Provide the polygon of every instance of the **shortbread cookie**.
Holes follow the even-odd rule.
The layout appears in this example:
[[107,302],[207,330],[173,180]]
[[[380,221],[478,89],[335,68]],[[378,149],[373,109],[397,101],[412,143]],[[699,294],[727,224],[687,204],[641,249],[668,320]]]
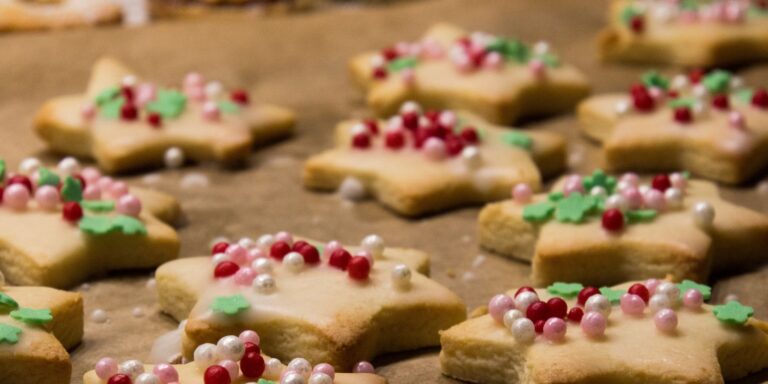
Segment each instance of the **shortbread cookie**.
[[119,21],[121,17],[121,8],[118,1],[112,0],[5,0],[0,3],[0,32],[20,30],[32,30],[55,29],[114,22]]
[[654,71],[644,74],[641,83],[633,85],[629,94],[607,94],[588,99],[579,106],[578,113],[584,133],[603,143],[606,168],[614,170],[658,171],[688,170],[697,175],[722,182],[737,183],[750,179],[768,166],[768,95],[765,88],[744,87],[742,80],[723,70],[716,70],[705,74],[699,71],[669,79]]
[[92,276],[112,271],[155,267],[178,256],[179,241],[175,230],[163,221],[172,222],[180,212],[175,199],[162,193],[127,187],[125,183],[103,176],[94,168],[82,169],[74,158],[64,158],[56,170],[43,167],[36,159],[30,158],[22,162],[18,173],[7,172],[4,162],[0,161],[0,193],[2,197],[0,207],[0,269],[10,283],[18,285],[39,285],[55,287],[70,287]]
[[258,242],[246,241],[244,245],[220,243],[213,247],[214,258],[204,257],[180,259],[161,266],[156,274],[161,309],[182,320],[189,312],[183,343],[184,356],[190,358],[196,346],[245,329],[254,329],[261,334],[265,353],[281,359],[302,356],[314,363],[325,362],[347,371],[359,360],[368,360],[382,353],[402,351],[437,345],[439,331],[465,319],[465,308],[460,298],[447,289],[417,271],[426,269],[426,258],[423,253],[413,250],[385,247],[380,237],[373,235],[363,240],[362,249],[346,248],[334,241],[323,246],[299,240],[294,241],[290,234],[282,232],[274,236],[263,236]]
[[380,51],[361,54],[350,61],[351,76],[367,93],[367,103],[380,117],[396,113],[401,104],[407,100],[414,100],[430,108],[447,108],[468,110],[495,124],[511,124],[523,117],[551,115],[571,110],[577,102],[589,94],[589,86],[584,76],[573,66],[561,63],[560,58],[551,52],[548,43],[541,42],[531,47],[517,40],[500,37],[480,32],[469,33],[449,24],[437,24],[430,29],[419,42],[401,42]]
[[768,323],[751,318],[754,310],[735,301],[713,306],[702,303],[710,296],[710,287],[686,281],[681,284],[652,280],[641,283],[629,283],[610,288],[583,287],[579,284],[557,283],[544,290],[525,287],[496,296],[490,301],[487,314],[469,320],[442,333],[440,362],[444,375],[476,383],[535,384],[574,383],[646,383],[717,384],[743,377],[768,367]]
[[95,369],[86,373],[84,377],[84,384],[143,384],[147,383],[168,384],[240,384],[247,383],[272,384],[385,384],[387,380],[374,374],[370,363],[362,362],[358,365],[355,373],[336,373],[332,365],[322,363],[313,366],[304,358],[293,358],[286,367],[279,360],[261,354],[259,334],[248,329],[237,336],[224,336],[215,344],[202,344],[196,348],[192,362],[181,365],[162,364],[154,365],[143,364],[136,360],[128,360],[119,364],[113,358],[102,358],[95,364]]
[[566,144],[561,135],[545,132],[524,132],[491,125],[466,112],[440,111],[422,111],[417,104],[408,101],[401,109],[400,113],[386,121],[368,120],[343,122],[336,127],[336,148],[310,158],[304,167],[304,185],[310,188],[324,190],[335,190],[348,178],[358,179],[367,191],[388,207],[403,215],[411,216],[497,200],[508,196],[510,188],[517,183],[527,183],[538,189],[542,177],[552,176],[565,168]]
[[642,184],[634,174],[625,174],[620,180],[597,171],[588,177],[570,176],[553,188],[549,194],[531,196],[530,188],[523,185],[515,187],[513,200],[487,205],[479,215],[479,241],[483,247],[509,257],[531,261],[533,282],[539,286],[558,281],[578,281],[586,284],[607,285],[628,280],[670,276],[676,281],[687,279],[706,281],[711,273],[721,274],[749,268],[766,261],[768,253],[768,216],[721,200],[716,185],[703,181],[690,181],[682,174],[660,174],[655,176],[650,184]]
[[71,375],[71,365],[67,351],[80,343],[83,335],[83,303],[80,293],[73,293],[42,287],[17,287],[3,286],[0,281],[0,382],[12,384],[69,384]]
[[707,67],[742,64],[753,61],[768,59],[768,4],[763,0],[698,0],[676,1],[654,0],[614,0],[610,8],[609,25],[601,34],[598,41],[600,55],[603,59],[645,63],[670,64],[694,67]]
[[183,89],[166,88],[150,83],[140,82],[132,71],[114,59],[103,58],[95,64],[88,89],[84,95],[71,95],[56,98],[46,103],[38,113],[35,124],[37,132],[55,151],[73,156],[94,158],[102,169],[111,173],[161,166],[165,163],[170,166],[179,166],[184,157],[194,161],[214,160],[229,165],[243,163],[253,146],[290,135],[294,122],[293,113],[281,107],[253,102],[243,89],[224,94],[221,84],[215,81],[206,83],[199,73],[190,73],[184,78]]

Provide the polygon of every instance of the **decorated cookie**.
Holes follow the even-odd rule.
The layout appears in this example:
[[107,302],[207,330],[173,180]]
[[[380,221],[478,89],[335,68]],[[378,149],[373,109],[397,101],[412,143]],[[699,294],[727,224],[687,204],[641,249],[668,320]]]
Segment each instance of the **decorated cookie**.
[[488,305],[488,313],[455,326],[441,334],[442,349],[440,359],[443,374],[475,383],[509,383],[532,384],[619,382],[700,384],[717,383],[740,378],[768,367],[768,323],[751,318],[754,310],[735,301],[713,306],[703,303],[710,296],[710,287],[688,281],[678,284],[653,279],[640,283],[627,283],[619,286],[598,288],[571,283],[557,283],[543,290],[525,287],[495,296]]
[[401,42],[376,52],[362,54],[352,59],[350,65],[352,77],[367,93],[367,103],[378,115],[385,116],[396,113],[401,104],[407,100],[414,100],[430,108],[444,108],[465,109],[495,124],[510,124],[522,117],[549,115],[568,111],[589,93],[589,86],[583,75],[575,68],[562,62],[545,41],[529,46],[518,40],[500,37],[481,32],[468,33],[453,25],[437,24],[418,42]]
[[529,187],[523,185],[515,186],[511,200],[486,206],[479,216],[479,241],[483,247],[509,257],[531,261],[534,283],[541,286],[558,281],[578,281],[588,284],[614,284],[621,281],[670,276],[676,281],[687,279],[706,282],[711,272],[721,274],[752,267],[765,261],[768,254],[768,216],[722,200],[715,185],[706,181],[688,180],[685,174],[657,174],[650,183],[642,183],[636,174],[627,173],[617,179],[598,170],[587,176],[571,175],[556,185],[549,193],[531,196]]
[[42,287],[18,287],[2,286],[2,274],[0,274],[0,382],[12,384],[69,384],[71,375],[71,365],[67,351],[80,343],[83,335],[83,303],[80,293],[73,293]]
[[119,172],[159,166],[165,164],[170,167],[180,166],[186,158],[195,161],[214,160],[229,166],[244,162],[252,146],[289,135],[294,123],[293,113],[280,107],[254,102],[243,89],[225,92],[218,81],[206,82],[199,73],[188,73],[184,79],[182,89],[168,88],[139,80],[133,72],[115,60],[104,57],[95,64],[86,94],[59,97],[47,102],[38,113],[35,124],[37,132],[55,151],[73,156],[94,158],[102,169],[108,172]]
[[741,79],[722,69],[705,73],[699,71],[668,78],[654,71],[644,73],[641,82],[634,84],[628,94],[610,94],[593,97],[580,104],[578,112],[583,132],[603,143],[607,168],[614,170],[659,171],[688,170],[697,175],[722,182],[736,183],[751,179],[768,165],[768,94],[767,88],[745,86]]
[[768,3],[763,0],[687,0],[677,1],[655,0],[613,0],[608,28],[602,32],[598,41],[600,54],[603,59],[633,62],[668,64],[698,67],[708,67],[740,64],[752,61],[768,59]]
[[293,358],[287,365],[283,365],[280,360],[261,354],[260,337],[255,331],[245,330],[237,336],[231,335],[222,337],[215,343],[200,344],[196,349],[191,363],[180,365],[162,364],[154,365],[144,364],[137,360],[129,360],[119,363],[114,359],[107,357],[99,360],[92,371],[87,372],[84,377],[84,384],[241,384],[245,383],[274,384],[385,384],[387,380],[374,374],[372,365],[367,362],[361,362],[356,365],[355,373],[336,373],[334,367],[325,363],[313,365],[304,358]]
[[10,283],[18,285],[41,285],[55,287],[70,287],[92,276],[110,271],[153,267],[175,258],[179,249],[179,242],[175,230],[165,223],[174,221],[180,212],[176,199],[162,193],[130,187],[124,183],[101,175],[95,168],[81,168],[76,159],[65,158],[54,168],[45,168],[37,159],[29,158],[21,163],[17,173],[6,169],[6,162],[0,162],[0,269]]
[[465,307],[459,297],[421,273],[427,268],[427,257],[419,251],[386,247],[379,236],[373,235],[364,238],[361,247],[345,247],[335,240],[323,245],[313,241],[295,239],[289,233],[281,232],[275,235],[264,235],[256,241],[245,239],[233,244],[219,243],[213,247],[213,256],[181,259],[162,265],[155,273],[161,308],[179,320],[188,316],[183,343],[184,356],[190,358],[199,344],[214,342],[225,335],[252,328],[260,333],[264,351],[268,354],[284,360],[301,355],[314,364],[326,362],[341,370],[350,370],[359,360],[368,360],[382,353],[402,351],[437,345],[439,331],[465,319]]
[[455,207],[498,200],[507,197],[512,184],[527,183],[536,189],[540,187],[541,177],[553,176],[565,167],[566,142],[560,135],[544,132],[526,132],[494,126],[466,112],[442,111],[423,111],[415,102],[407,102],[401,108],[400,113],[385,121],[371,119],[341,122],[336,129],[336,148],[310,158],[304,167],[304,184],[309,188],[327,190],[343,189],[346,180],[355,180],[367,192],[398,213],[409,216],[435,212]]
[[115,22],[121,19],[121,9],[119,2],[110,0],[5,0],[0,3],[0,31],[56,29],[103,23]]

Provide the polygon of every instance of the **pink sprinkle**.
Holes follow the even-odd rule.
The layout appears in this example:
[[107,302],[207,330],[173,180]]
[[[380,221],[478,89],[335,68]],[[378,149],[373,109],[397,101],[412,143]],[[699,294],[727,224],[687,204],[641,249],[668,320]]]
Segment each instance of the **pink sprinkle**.
[[13,184],[6,187],[3,193],[3,198],[2,202],[7,206],[12,209],[17,210],[25,210],[30,199],[30,194],[26,187],[20,184]]
[[552,342],[559,342],[563,340],[565,336],[567,329],[567,325],[563,319],[555,317],[551,317],[544,324],[543,330],[543,334],[546,339]]
[[663,90],[657,87],[651,87],[648,92],[649,94],[654,100],[658,101],[664,98],[666,94],[667,93]]
[[266,257],[266,254],[262,250],[258,248],[255,248],[248,251],[247,262],[249,264],[253,262],[253,261],[257,259]]
[[632,186],[637,186],[639,183],[639,177],[638,175],[634,173],[629,172],[624,174],[620,177],[620,181]]
[[356,364],[353,370],[354,373],[374,373],[375,371],[373,365],[369,362],[365,361],[361,361]]
[[504,60],[502,56],[497,52],[491,52],[484,57],[483,62],[483,66],[488,69],[499,70],[503,68]]
[[98,180],[97,184],[102,191],[108,191],[111,187],[113,183],[114,182],[112,178],[107,176],[103,176],[98,179]]
[[491,299],[488,306],[489,313],[494,320],[500,323],[503,323],[503,318],[505,313],[510,310],[515,308],[515,303],[513,298],[505,294],[498,294]]
[[622,196],[628,204],[631,209],[638,209],[643,203],[643,198],[638,189],[638,188],[632,186],[628,187],[621,191]]
[[88,104],[84,104],[81,108],[81,116],[84,120],[88,121],[93,119],[95,116],[96,110],[95,106],[91,103],[86,103]]
[[394,48],[398,55],[406,55],[409,53],[410,47],[410,43],[405,41],[400,41],[402,42],[397,42],[394,47]]
[[405,68],[407,69],[403,69],[400,73],[401,78],[406,85],[411,85],[415,84],[415,73],[413,69],[411,68]]
[[515,202],[519,204],[525,204],[529,202],[532,196],[533,192],[530,186],[526,183],[517,183],[513,188],[512,192],[512,196]]
[[566,182],[563,191],[566,196],[567,196],[573,193],[579,193],[584,194],[585,192],[583,184],[580,178],[569,178]]
[[129,188],[127,184],[121,181],[117,181],[112,183],[109,187],[109,194],[115,199],[119,198],[128,193],[129,192]]
[[621,296],[620,303],[621,308],[623,313],[629,315],[634,316],[638,316],[642,315],[646,305],[644,301],[640,296],[633,294],[626,293]]
[[649,189],[643,197],[643,202],[646,208],[649,208],[654,210],[661,211],[665,208],[665,198],[664,193],[660,191],[655,189]]
[[650,296],[654,295],[657,288],[660,285],[661,281],[657,279],[653,278],[651,279],[646,280],[644,284],[649,291]]
[[118,199],[116,209],[120,213],[129,216],[136,217],[140,214],[142,207],[141,201],[133,195],[129,194],[125,194]]
[[140,107],[144,106],[155,99],[157,94],[157,90],[155,86],[149,83],[145,83],[137,87],[136,104]]
[[248,250],[237,244],[233,244],[228,246],[225,252],[229,257],[231,261],[239,265],[242,265],[246,263],[248,256]]
[[675,172],[670,175],[670,180],[672,187],[676,188],[682,191],[684,191],[687,185],[687,180],[682,174]]
[[603,336],[607,325],[607,321],[604,315],[598,312],[589,312],[584,315],[581,321],[581,327],[583,332],[589,337],[594,338],[598,338]]
[[444,56],[444,50],[441,44],[437,41],[433,39],[429,38],[422,41],[422,57],[429,59],[438,59]]
[[744,116],[741,112],[737,111],[734,111],[730,112],[728,117],[730,126],[737,129],[741,130],[745,128],[746,128],[746,122]]
[[184,90],[185,95],[191,100],[197,102],[201,102],[205,101],[206,97],[205,90],[203,86],[197,87],[185,87]]
[[118,372],[118,366],[117,361],[108,357],[100,359],[95,366],[95,371],[98,377],[103,380],[107,380]]
[[531,59],[528,64],[529,69],[535,78],[539,79],[543,78],[546,74],[546,66],[541,60],[537,59]]
[[678,318],[674,310],[664,308],[660,310],[655,314],[654,319],[655,324],[658,330],[669,333],[674,331],[677,327],[678,323]]
[[208,121],[218,121],[220,118],[220,111],[218,107],[215,102],[209,101],[203,105],[202,114],[203,118]]
[[281,241],[286,243],[290,245],[293,243],[293,238],[292,234],[286,231],[280,231],[282,232],[278,232],[275,236],[275,241]]
[[246,331],[241,332],[239,336],[239,339],[244,343],[246,342],[250,342],[258,346],[260,343],[260,338],[257,332],[256,332],[252,330],[244,330]]
[[250,286],[257,275],[255,271],[249,267],[240,268],[235,274],[234,277],[235,282],[239,285],[246,286]]
[[200,73],[196,72],[190,72],[185,76],[183,84],[185,88],[190,87],[203,87],[205,82],[204,78]]
[[335,370],[332,365],[325,363],[320,363],[313,368],[312,372],[315,373],[323,373],[327,375],[333,379],[335,376]]
[[101,190],[97,184],[88,184],[84,190],[83,191],[83,198],[86,200],[99,200],[101,197]]
[[323,257],[327,259],[335,251],[339,249],[342,249],[343,247],[341,243],[335,240],[328,242],[325,246],[323,252]]
[[240,374],[239,365],[235,362],[231,360],[223,360],[217,364],[223,367],[228,371],[230,379],[231,378],[233,382],[234,381],[238,378]]
[[179,376],[177,370],[172,365],[168,364],[157,364],[153,369],[153,373],[160,379],[161,383],[169,384],[174,382],[178,382]]
[[435,161],[442,160],[446,154],[446,150],[444,142],[440,139],[435,137],[429,137],[424,143],[422,150],[428,159]]
[[101,176],[101,172],[96,168],[91,166],[88,166],[83,169],[80,174],[85,180],[88,184],[94,183],[98,181],[98,180]]
[[39,207],[46,210],[51,210],[56,208],[60,200],[59,193],[56,187],[54,187],[49,185],[39,186],[35,193],[35,199]]
[[683,299],[683,303],[686,308],[693,310],[699,310],[703,304],[704,298],[700,291],[693,289],[688,289],[684,294]]

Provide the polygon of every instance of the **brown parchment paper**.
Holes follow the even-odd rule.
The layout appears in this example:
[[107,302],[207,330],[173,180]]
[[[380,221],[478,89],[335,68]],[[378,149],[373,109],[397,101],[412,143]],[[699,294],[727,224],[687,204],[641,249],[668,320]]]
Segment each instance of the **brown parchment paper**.
[[[209,164],[130,177],[135,185],[149,185],[177,195],[187,215],[180,229],[183,257],[206,253],[214,236],[227,236],[233,239],[286,229],[316,239],[338,239],[346,243],[357,243],[365,234],[378,233],[390,244],[421,248],[433,254],[433,277],[463,296],[470,309],[483,304],[494,294],[528,282],[529,266],[488,254],[477,248],[475,234],[477,208],[462,209],[417,220],[404,220],[373,202],[345,205],[335,195],[306,192],[300,184],[300,170],[304,158],[331,145],[333,124],[344,118],[366,115],[362,93],[351,85],[346,75],[346,59],[361,51],[420,36],[432,22],[444,21],[533,41],[545,39],[551,42],[565,60],[583,69],[593,81],[594,93],[626,89],[647,67],[598,64],[593,41],[604,20],[606,0],[425,0],[374,7],[344,6],[321,12],[268,17],[231,13],[187,20],[164,20],[143,28],[127,29],[118,26],[51,32],[9,34],[0,36],[0,155],[15,166],[24,156],[35,155],[52,162],[56,159],[31,132],[31,121],[36,108],[49,97],[83,90],[93,61],[103,54],[115,55],[154,80],[175,85],[188,70],[197,70],[228,85],[248,87],[254,100],[265,100],[293,107],[300,117],[296,137],[254,153],[246,169],[231,171]],[[80,288],[86,299],[86,317],[96,308],[105,309],[110,319],[105,325],[87,321],[84,343],[72,352],[74,384],[81,382],[82,375],[101,357],[148,359],[153,339],[177,326],[172,320],[158,312],[153,289],[146,287],[151,271],[129,275],[118,275],[97,279]],[[453,383],[439,374],[436,349],[411,353],[385,356],[375,361],[379,372],[393,383]],[[744,302],[755,307],[757,316],[768,317],[768,268],[716,281],[714,299],[721,300],[728,294],[736,294]],[[577,134],[573,115],[524,123],[526,127],[566,133],[570,139],[572,169],[591,171],[598,161],[597,147]],[[725,198],[759,210],[768,211],[768,189],[757,182],[740,188],[727,188]],[[746,80],[768,86],[768,66],[740,69]],[[190,180],[204,175],[210,185],[190,188]],[[744,382],[760,382],[767,374],[753,376]],[[136,307],[144,314],[139,318],[131,315]]]

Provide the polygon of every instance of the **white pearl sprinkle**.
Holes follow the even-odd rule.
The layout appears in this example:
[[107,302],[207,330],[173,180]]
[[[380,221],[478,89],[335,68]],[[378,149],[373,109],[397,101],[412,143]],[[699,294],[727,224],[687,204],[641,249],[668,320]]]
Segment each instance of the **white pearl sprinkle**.
[[216,345],[210,343],[206,343],[198,346],[195,350],[193,354],[194,363],[201,369],[204,370],[216,362]]
[[461,157],[463,162],[468,168],[472,169],[476,169],[482,165],[482,157],[479,149],[475,146],[468,146],[463,149],[461,153]]
[[677,188],[672,187],[667,189],[664,193],[665,196],[666,206],[671,209],[677,209],[681,207],[683,202],[683,192]]
[[521,318],[514,321],[512,325],[512,334],[516,341],[522,343],[529,343],[534,340],[536,335],[534,323],[530,319],[526,318]]
[[517,320],[526,316],[519,310],[515,309],[510,310],[506,311],[503,317],[503,322],[506,327],[511,331],[514,323]]
[[135,86],[138,82],[137,76],[133,75],[125,75],[121,80],[121,85],[127,87],[131,87]]
[[311,373],[312,369],[312,366],[309,361],[303,358],[295,358],[291,360],[287,366],[288,370],[296,372],[304,377],[308,377]]
[[693,212],[692,212],[694,221],[699,227],[704,228],[709,228],[712,224],[715,217],[715,213],[714,209],[710,203],[702,201],[696,203],[693,208]]
[[546,54],[550,51],[550,45],[548,42],[544,41],[539,41],[534,44],[533,49],[534,55],[539,56]]
[[648,306],[651,312],[651,313],[655,313],[662,309],[672,308],[672,304],[668,296],[660,293],[661,294],[655,294],[650,298]]
[[600,186],[594,186],[590,191],[590,195],[593,196],[598,197],[602,197],[606,196],[607,192],[606,192],[605,188],[604,188]]
[[213,82],[208,82],[205,87],[205,93],[208,98],[214,98],[218,96],[222,93],[223,89],[223,87],[221,83],[217,81],[211,81]]
[[742,78],[738,76],[733,76],[730,81],[730,87],[735,90],[740,88],[744,86],[744,82]]
[[709,94],[709,92],[706,87],[702,84],[697,84],[692,88],[692,92],[695,97],[701,99],[706,98]]
[[616,102],[614,106],[614,112],[619,116],[627,114],[630,110],[631,109],[631,105],[629,101],[627,100],[621,100],[617,102]]
[[228,254],[224,253],[216,253],[211,259],[211,263],[215,266],[221,263],[226,261],[230,261],[230,257]]
[[274,377],[279,376],[283,368],[281,363],[278,359],[274,358],[269,358],[266,362],[265,366],[265,370],[263,376],[266,377]]
[[140,307],[134,307],[131,312],[133,317],[136,318],[140,318],[144,316],[144,312],[142,308]]
[[281,263],[286,266],[290,270],[294,272],[298,272],[303,268],[305,263],[303,257],[300,253],[296,252],[290,252],[286,254]]
[[270,274],[261,274],[256,277],[253,282],[253,288],[259,293],[264,294],[268,294],[274,291],[276,287],[276,283],[274,278]]
[[396,288],[401,289],[406,289],[410,287],[411,280],[412,274],[410,269],[407,265],[403,264],[399,264],[394,266],[391,273],[391,277],[392,281]]
[[346,200],[351,201],[357,201],[361,200],[366,197],[367,193],[364,185],[359,179],[349,176],[344,179],[339,187],[338,192],[341,197]]
[[678,301],[680,296],[680,292],[679,288],[676,284],[669,282],[663,282],[655,289],[655,294],[661,294],[667,296],[669,300],[670,305],[674,306]]
[[331,384],[333,383],[333,379],[329,376],[327,374],[320,372],[316,372],[318,373],[313,373],[310,377],[308,384]]
[[138,375],[133,382],[135,384],[161,384],[161,382],[158,376],[152,373],[143,373],[139,375]]
[[145,286],[149,289],[155,289],[156,287],[156,280],[155,278],[152,278],[148,279]]
[[166,150],[164,154],[164,162],[166,167],[171,168],[178,168],[182,166],[184,162],[185,157],[183,152],[180,148],[176,147],[171,147]]
[[418,113],[422,110],[419,104],[413,101],[407,101],[401,105],[400,112],[401,114],[406,113],[414,113],[412,112]]
[[611,310],[611,303],[604,295],[600,294],[596,294],[589,297],[586,302],[584,306],[584,312],[598,312],[602,314],[607,318],[610,314]]
[[94,323],[101,324],[105,323],[108,321],[108,317],[107,312],[101,309],[95,309],[91,314],[91,319]]
[[737,295],[733,294],[729,294],[725,296],[724,301],[724,302],[737,301],[739,300],[739,297]]
[[231,335],[223,337],[219,340],[216,346],[216,357],[220,360],[226,360],[239,361],[245,353],[244,343],[236,336]]
[[118,373],[124,374],[130,376],[133,380],[140,374],[144,373],[144,368],[143,363],[137,360],[128,360],[119,364],[118,369]]
[[361,245],[364,250],[369,252],[374,258],[380,258],[383,256],[385,245],[384,240],[380,236],[375,234],[372,234],[367,236],[362,240]]
[[80,172],[80,164],[76,158],[72,157],[66,157],[58,163],[57,168],[60,173],[65,176],[71,176]]
[[689,81],[686,75],[677,75],[673,77],[671,84],[671,88],[677,90],[681,90],[685,88],[689,85]]
[[529,305],[539,300],[538,296],[535,292],[525,291],[517,295],[514,300],[515,302],[515,307],[524,313],[526,311]]
[[238,241],[238,245],[239,245],[247,250],[249,250],[253,249],[257,247],[257,243],[252,239],[247,237],[244,237],[239,240]]
[[256,272],[260,274],[270,274],[273,270],[273,263],[269,258],[264,257],[262,258],[258,258],[254,260],[251,264],[251,268]]
[[274,236],[269,234],[267,234],[260,236],[257,240],[257,244],[259,248],[266,252],[273,245],[275,241]]
[[290,372],[283,376],[280,381],[280,384],[305,384],[305,379],[301,374],[294,372]]
[[384,66],[386,62],[385,58],[381,55],[376,54],[378,55],[373,55],[370,59],[370,65],[375,68],[383,67]]
[[362,123],[354,123],[350,128],[350,134],[353,136],[360,134],[368,134],[369,132],[368,128]]
[[629,204],[626,199],[622,196],[618,194],[610,195],[606,201],[605,205],[607,209],[618,209],[622,211],[625,211],[629,209]]
[[34,157],[30,157],[23,160],[20,164],[18,168],[19,173],[27,176],[31,176],[40,168],[41,164],[40,160]]

